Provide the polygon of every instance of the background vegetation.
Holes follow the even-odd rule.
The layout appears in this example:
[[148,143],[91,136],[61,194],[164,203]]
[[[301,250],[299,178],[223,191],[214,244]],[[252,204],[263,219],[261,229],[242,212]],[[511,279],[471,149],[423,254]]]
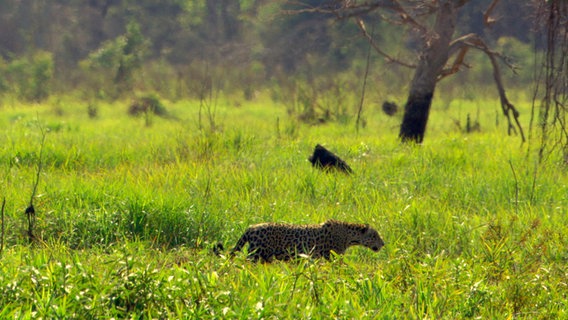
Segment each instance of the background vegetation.
[[[33,1],[29,0],[11,0],[0,3],[0,23],[3,30],[14,30],[0,34],[0,96],[5,105],[15,100],[44,101],[52,94],[73,93],[84,99],[111,101],[118,98],[132,98],[133,93],[150,91],[172,100],[203,97],[204,90],[212,86],[236,100],[250,100],[261,90],[274,90],[273,98],[288,103],[303,103],[308,97],[318,113],[324,113],[315,101],[321,96],[332,94],[340,97],[343,91],[350,92],[360,87],[368,44],[352,21],[337,21],[331,17],[319,14],[284,15],[282,10],[291,7],[286,1],[232,1],[178,0],[156,1],[75,0]],[[494,13],[501,18],[491,29],[484,29],[481,15],[491,0],[473,1],[461,11],[459,31],[481,33],[495,49],[512,57],[522,69],[514,81],[506,81],[506,85],[522,88],[530,84],[533,46],[531,8],[529,3],[521,5],[513,0],[502,0]],[[373,54],[368,92],[381,100],[406,94],[412,71],[385,62]],[[382,48],[390,54],[413,61],[417,50],[413,35],[401,32],[402,28],[390,24],[377,15],[366,17],[366,24]],[[468,62],[473,68],[462,75],[456,90],[464,90],[463,85],[484,86],[493,82],[489,62],[479,53],[479,59],[473,58]],[[520,13],[513,18],[508,12]]]
[[[216,129],[199,128],[199,101],[163,102],[174,119],[129,115],[127,103],[102,104],[95,119],[74,100],[59,100],[54,103],[3,109],[2,116],[2,180],[5,199],[5,247],[0,260],[3,317],[91,318],[112,317],[245,317],[335,317],[506,318],[565,318],[568,233],[566,229],[567,181],[564,164],[548,161],[542,166],[520,146],[518,137],[504,136],[505,127],[496,125],[494,112],[480,112],[480,131],[467,134],[435,109],[429,143],[419,147],[399,144],[396,140],[397,120],[375,110],[357,134],[352,122],[310,126],[287,116],[284,106],[271,104],[266,97],[236,108],[230,100],[219,99],[215,116]],[[318,223],[332,218],[375,225],[388,245],[377,254],[357,247],[332,262],[303,260],[294,263],[254,264],[239,256],[232,260],[211,255],[210,245],[220,241],[230,248],[249,224],[267,221]],[[354,176],[327,174],[312,169],[307,159],[316,143],[323,143],[344,158],[355,170]],[[39,240],[29,246],[25,212],[37,170],[42,131],[47,132],[37,197],[35,234]],[[477,110],[478,103],[454,100],[448,113],[457,119]]]
[[[348,23],[335,23],[325,17],[279,15],[282,3],[258,1],[161,1],[159,6],[147,1],[45,1],[17,0],[0,2],[0,21],[3,30],[18,30],[0,34],[0,177],[3,200],[0,263],[0,318],[381,318],[566,318],[568,262],[567,177],[561,150],[556,149],[540,160],[534,151],[534,139],[521,146],[519,137],[507,136],[494,89],[486,86],[492,74],[480,55],[469,58],[472,69],[442,82],[438,89],[429,124],[428,143],[419,146],[399,144],[396,137],[402,115],[386,116],[380,108],[384,100],[401,101],[411,77],[408,71],[373,58],[361,126],[354,126],[368,46]],[[289,263],[253,264],[240,255],[233,259],[211,255],[211,245],[220,241],[230,249],[248,225],[260,222],[320,223],[330,218],[372,224],[387,242],[379,254],[356,247],[331,262],[305,259]],[[523,125],[528,128],[531,111],[532,65],[538,42],[530,39],[529,22],[502,14],[508,28],[497,27],[487,36],[525,68],[505,80],[511,98],[521,111]],[[307,159],[318,142],[340,155],[355,170],[355,175],[325,174],[310,167]],[[412,55],[412,40],[379,20],[373,22],[383,47]],[[485,7],[487,1],[475,1],[463,17],[464,27],[477,32],[476,5]],[[525,9],[514,1],[503,1],[501,11],[510,12]],[[39,182],[33,202],[35,215],[25,214],[37,177]],[[34,236],[30,244],[28,217],[32,217]]]

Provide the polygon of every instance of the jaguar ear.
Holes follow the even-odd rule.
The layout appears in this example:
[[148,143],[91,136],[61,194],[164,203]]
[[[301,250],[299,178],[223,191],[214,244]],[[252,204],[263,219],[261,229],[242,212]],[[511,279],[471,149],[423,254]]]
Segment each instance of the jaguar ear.
[[369,229],[369,225],[367,224],[364,225],[363,224],[359,230],[361,234],[365,234]]

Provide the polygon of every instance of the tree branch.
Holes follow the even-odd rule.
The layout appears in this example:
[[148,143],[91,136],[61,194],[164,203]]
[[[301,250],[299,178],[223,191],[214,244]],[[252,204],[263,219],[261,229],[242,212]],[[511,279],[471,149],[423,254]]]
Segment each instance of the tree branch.
[[496,6],[500,0],[493,0],[486,10],[483,15],[484,20],[483,18],[484,24],[488,27],[490,27],[498,20],[493,18],[492,19],[491,15]]
[[472,0],[455,0],[454,2],[454,6],[455,8],[459,8],[463,6]]
[[410,68],[416,68],[416,65],[405,62],[391,56],[382,50],[376,43],[372,37],[367,31],[364,24],[363,20],[359,17],[355,17],[356,23],[358,27],[361,31],[364,37],[368,40],[370,44],[377,53],[385,58],[387,62],[394,63]]
[[388,9],[398,13],[399,17],[403,23],[409,24],[415,28],[420,29],[421,32],[425,32],[426,28],[418,23],[396,0],[389,0],[369,1],[361,3],[350,0],[332,0],[318,6],[314,6],[300,1],[288,1],[288,3],[298,7],[298,9],[284,10],[282,14],[292,15],[304,13],[312,13],[332,15],[339,20],[344,20],[350,18],[354,18],[357,26],[364,36],[369,42],[372,47],[377,53],[385,58],[388,63],[395,63],[408,68],[416,68],[416,65],[403,61],[390,55],[381,49],[374,40],[372,36],[367,32],[362,16],[380,8]]
[[45,142],[46,136],[46,132],[39,122],[39,116],[38,118],[38,125],[40,130],[42,134],[42,138],[40,148],[37,171],[36,173],[36,177],[33,188],[30,200],[29,206],[26,208],[25,213],[28,219],[28,228],[27,235],[28,233],[29,242],[32,243],[36,238],[34,234],[34,227],[36,219],[36,214],[35,209],[33,203],[37,190],[42,169],[42,163],[43,153]]
[[0,259],[1,257],[3,252],[4,244],[5,224],[4,226],[4,213],[6,200],[4,196],[2,203],[0,213],[1,214],[0,221],[1,225],[0,236]]
[[489,53],[494,56],[500,58],[502,62],[516,74],[517,66],[512,63],[510,58],[498,52],[490,50],[488,46],[484,42],[478,35],[474,33],[470,33],[456,39],[451,42],[449,50],[449,56],[450,56],[463,49],[464,46],[477,49],[485,53]]
[[[399,18],[401,23],[409,25],[425,35],[429,30],[419,22],[416,19],[398,0],[378,0],[359,3],[353,0],[333,0],[327,1],[320,5],[315,6],[299,1],[288,1],[288,3],[299,7],[299,9],[282,10],[282,13],[290,15],[305,13],[315,13],[333,15],[338,19],[343,20],[354,17],[359,18],[380,8],[394,12]],[[421,10],[430,13],[436,10],[436,6],[426,3],[422,3],[419,5],[413,5],[411,8],[417,12]]]
[[461,47],[459,52],[451,67],[443,69],[438,77],[438,81],[439,81],[446,77],[454,74],[458,72],[459,71],[461,66],[463,65],[469,68],[470,66],[465,63],[464,60],[467,53],[469,49],[469,47],[465,45]]
[[299,7],[299,9],[282,10],[282,14],[292,15],[304,13],[314,13],[334,15],[339,19],[346,19],[352,17],[364,15],[369,13],[384,5],[384,1],[365,2],[359,4],[349,0],[336,0],[332,1],[328,1],[321,5],[317,6],[313,6],[301,1],[288,1],[288,3]]
[[371,42],[369,42],[369,45],[367,53],[366,61],[365,74],[364,72],[363,84],[362,88],[361,97],[357,114],[356,123],[356,130],[358,133],[359,127],[364,101],[368,76],[370,63],[371,49]]
[[[419,31],[422,34],[429,34],[429,29],[424,26],[420,23],[398,2],[398,1],[394,0],[392,1],[393,5],[388,8],[396,12],[399,16],[403,24],[408,24]],[[427,12],[432,12],[437,8],[428,8]],[[420,7],[415,7],[416,11]],[[426,2],[422,5],[426,6]]]
[[[458,56],[454,65],[450,70],[450,71],[457,67],[459,70],[459,65],[463,63],[463,59],[465,56],[464,47],[470,47],[483,51],[488,57],[492,65],[494,81],[495,81],[500,99],[502,110],[508,121],[508,133],[510,134],[518,129],[523,142],[525,142],[525,136],[521,125],[518,118],[520,114],[514,105],[508,100],[503,83],[499,66],[497,59],[499,57],[510,68],[514,71],[515,67],[504,57],[498,53],[491,50],[478,35],[472,33],[461,37],[453,41],[450,45],[450,55],[460,50]],[[513,119],[510,118],[512,114]]]

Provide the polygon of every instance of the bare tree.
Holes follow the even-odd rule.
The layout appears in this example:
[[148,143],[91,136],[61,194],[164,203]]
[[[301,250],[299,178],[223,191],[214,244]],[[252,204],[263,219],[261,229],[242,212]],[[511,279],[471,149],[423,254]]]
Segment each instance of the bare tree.
[[[403,141],[420,143],[423,141],[431,105],[437,83],[446,77],[456,73],[466,65],[464,59],[470,49],[481,50],[489,59],[493,69],[493,76],[500,99],[502,110],[508,121],[508,133],[518,132],[525,142],[523,130],[519,122],[519,112],[507,97],[501,76],[499,60],[512,69],[512,64],[502,55],[490,49],[479,35],[472,33],[455,37],[458,12],[469,0],[370,0],[366,1],[352,0],[326,0],[315,6],[302,1],[289,1],[300,8],[287,13],[313,12],[333,15],[338,19],[353,19],[364,36],[370,43],[376,52],[382,56],[389,62],[396,63],[415,70],[408,95],[403,118],[398,137]],[[420,40],[419,54],[416,62],[407,62],[390,55],[381,48],[366,29],[364,17],[374,12],[387,21],[404,26],[417,33]],[[492,13],[500,0],[493,0],[483,15],[485,25],[489,26],[495,22]]]
[[568,87],[568,2],[564,0],[534,1],[535,23],[538,38],[544,39],[544,54],[542,58],[542,63],[533,100],[533,113],[530,126],[532,130],[536,110],[538,109],[538,121],[540,132],[540,145],[538,149],[538,154],[540,162],[549,153],[560,149],[564,158],[564,162],[568,165],[568,125],[567,121]]

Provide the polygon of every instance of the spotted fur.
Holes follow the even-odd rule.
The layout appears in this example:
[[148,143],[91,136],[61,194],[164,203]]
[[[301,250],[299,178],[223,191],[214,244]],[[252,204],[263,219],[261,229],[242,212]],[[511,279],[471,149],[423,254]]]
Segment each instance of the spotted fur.
[[355,224],[333,220],[329,220],[324,223],[315,225],[298,225],[271,223],[266,223],[250,226],[238,241],[231,253],[241,251],[245,245],[249,243],[248,253],[251,259],[269,262],[274,259],[287,260],[301,254],[308,255],[315,258],[323,257],[329,259],[332,251],[338,254],[343,254],[349,246],[360,245],[370,248],[374,251],[378,251],[384,246],[384,242],[376,230],[364,224]]

